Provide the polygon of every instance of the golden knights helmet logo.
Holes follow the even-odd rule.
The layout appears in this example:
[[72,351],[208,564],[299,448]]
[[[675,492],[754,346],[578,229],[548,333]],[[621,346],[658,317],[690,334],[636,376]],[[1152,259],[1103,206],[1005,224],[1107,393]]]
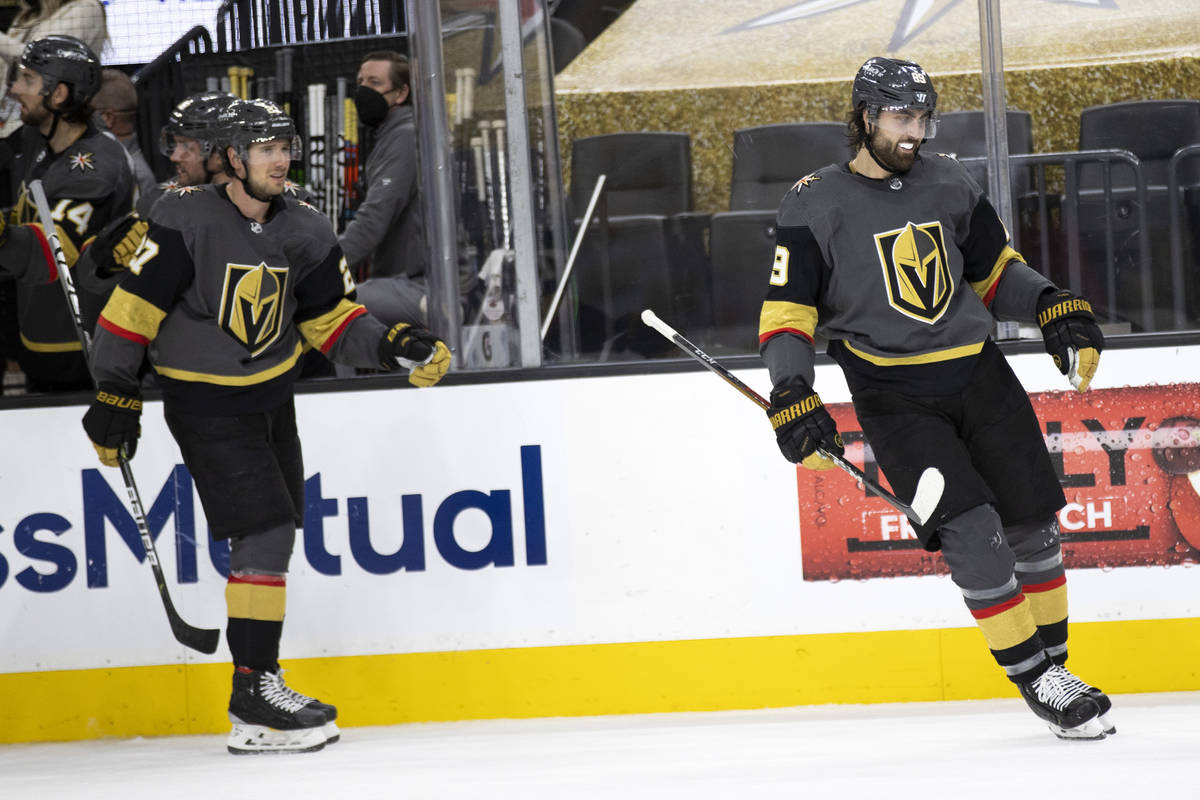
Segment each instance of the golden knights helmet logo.
[[938,320],[948,307],[954,288],[940,221],[923,223],[909,223],[903,228],[876,234],[875,240],[885,279],[890,305],[911,318],[932,324]]
[[249,350],[252,357],[257,356],[278,338],[283,328],[282,319],[288,272],[286,268],[269,267],[264,263],[255,266],[230,263],[226,265],[226,272],[218,321],[220,327]]

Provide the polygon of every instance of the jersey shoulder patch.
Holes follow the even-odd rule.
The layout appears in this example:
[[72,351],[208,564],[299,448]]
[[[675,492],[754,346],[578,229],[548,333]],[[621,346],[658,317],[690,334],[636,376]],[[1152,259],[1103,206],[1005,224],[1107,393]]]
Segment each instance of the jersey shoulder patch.
[[814,183],[821,180],[821,176],[815,173],[810,173],[802,177],[792,186],[790,191],[798,193],[812,185]]

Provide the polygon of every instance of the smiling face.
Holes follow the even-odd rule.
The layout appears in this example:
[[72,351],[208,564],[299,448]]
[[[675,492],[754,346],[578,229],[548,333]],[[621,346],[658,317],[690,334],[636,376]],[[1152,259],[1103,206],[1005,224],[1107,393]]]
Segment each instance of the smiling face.
[[895,173],[907,172],[912,166],[922,142],[928,135],[930,126],[930,111],[910,108],[895,109],[881,109],[873,119],[868,118],[871,150],[881,165]]
[[292,141],[288,139],[276,139],[271,141],[251,144],[247,149],[245,184],[251,196],[270,197],[281,194],[285,184],[292,157]]
[[25,67],[20,67],[9,91],[10,95],[19,103],[21,110],[21,119],[24,124],[36,127],[40,126],[42,122],[49,119],[51,114],[43,104],[42,90],[44,85],[42,76],[36,72]]

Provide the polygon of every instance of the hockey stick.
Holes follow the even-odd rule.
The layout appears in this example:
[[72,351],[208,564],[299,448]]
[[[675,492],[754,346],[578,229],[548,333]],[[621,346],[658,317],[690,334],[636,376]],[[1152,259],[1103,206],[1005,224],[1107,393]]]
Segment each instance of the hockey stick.
[[[923,524],[930,518],[940,501],[944,488],[944,477],[938,469],[929,466],[920,476],[912,504],[907,504],[866,476],[862,471],[839,455],[821,449],[820,453],[857,480],[861,485],[903,513],[918,525]],[[642,312],[643,322],[657,331],[693,358],[721,377],[765,411],[771,406],[768,401],[736,377],[718,362],[663,321],[649,308]]]
[[502,249],[511,250],[511,226],[509,213],[510,197],[507,183],[506,138],[506,122],[502,120],[494,120],[492,124],[496,142],[496,169],[498,188]]
[[[216,652],[221,630],[195,628],[182,619],[172,602],[139,494],[129,462],[123,452],[117,455],[133,515],[147,559],[151,566],[172,632],[181,644],[203,653],[210,654]],[[61,246],[41,180],[33,180],[27,188],[35,204],[42,227],[55,261],[59,277],[77,334],[83,347],[83,356],[90,370],[91,337],[85,328],[78,294]]]

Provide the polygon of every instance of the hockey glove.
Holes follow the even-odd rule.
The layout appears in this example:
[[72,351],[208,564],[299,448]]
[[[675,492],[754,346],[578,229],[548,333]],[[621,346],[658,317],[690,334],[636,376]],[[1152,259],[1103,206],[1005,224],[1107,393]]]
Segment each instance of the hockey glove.
[[1100,354],[1104,346],[1104,337],[1097,324],[1088,301],[1067,291],[1045,292],[1038,300],[1037,311],[1037,320],[1042,332],[1046,349],[1061,373],[1069,376],[1073,385],[1081,392],[1086,392],[1097,368]]
[[794,463],[799,463],[808,469],[819,470],[830,469],[836,465],[833,461],[819,452],[818,448],[840,455],[844,453],[843,443],[835,423],[818,396],[806,382],[797,378],[781,384],[772,391],[768,416],[775,431],[779,447],[785,458]]
[[90,247],[95,248],[93,258],[97,267],[97,274],[103,278],[129,268],[131,262],[148,230],[148,223],[139,217],[135,211],[106,226],[95,238]]
[[127,461],[134,456],[140,431],[140,417],[143,403],[136,391],[131,392],[102,384],[83,419],[83,426],[98,454],[101,463],[107,466],[119,466],[118,456],[122,454]]
[[405,323],[399,323],[390,329],[380,344],[380,360],[385,369],[404,367],[410,369],[409,382],[416,386],[423,387],[435,385],[448,370],[451,359],[451,352],[444,343],[429,331],[423,328]]

